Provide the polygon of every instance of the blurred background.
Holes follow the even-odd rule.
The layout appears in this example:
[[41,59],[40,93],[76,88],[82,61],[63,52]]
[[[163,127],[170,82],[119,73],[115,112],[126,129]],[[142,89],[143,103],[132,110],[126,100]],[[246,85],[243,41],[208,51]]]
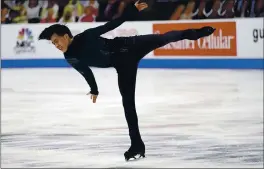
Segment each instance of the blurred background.
[[[1,0],[1,23],[5,24],[26,23],[34,23],[75,22],[104,22],[115,18],[121,15],[125,7],[131,0]],[[150,7],[142,13],[144,13],[140,19],[148,21],[156,20],[186,20],[207,19],[240,18],[264,17],[264,0],[145,0]]]
[[91,68],[95,76],[100,94],[95,105],[86,94],[91,90],[80,74],[68,65],[62,53],[49,42],[38,40],[39,34],[48,26],[54,23],[66,23],[74,35],[90,28],[95,27],[122,15],[126,6],[132,0],[1,0],[1,133],[1,166],[12,168],[28,168],[32,167],[47,168],[57,167],[62,168],[95,168],[169,168],[184,167],[194,168],[198,167],[249,168],[263,167],[263,111],[264,27],[264,0],[139,0],[150,5],[135,22],[127,22],[102,36],[112,38],[118,36],[129,36],[159,33],[163,33],[167,31],[201,27],[207,25],[215,27],[216,31],[210,36],[194,41],[183,40],[171,43],[151,52],[140,62],[137,79],[136,102],[141,132],[147,147],[147,159],[133,163],[124,163],[123,152],[128,148],[127,125],[123,115],[122,102],[118,88],[116,70]]

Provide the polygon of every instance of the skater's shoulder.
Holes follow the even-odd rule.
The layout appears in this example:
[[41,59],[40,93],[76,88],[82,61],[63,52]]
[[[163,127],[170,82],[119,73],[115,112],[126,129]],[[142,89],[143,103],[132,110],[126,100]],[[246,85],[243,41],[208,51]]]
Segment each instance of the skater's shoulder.
[[84,37],[83,33],[78,33],[80,34],[76,34],[73,38],[73,42],[74,44],[79,43],[85,39],[83,39]]

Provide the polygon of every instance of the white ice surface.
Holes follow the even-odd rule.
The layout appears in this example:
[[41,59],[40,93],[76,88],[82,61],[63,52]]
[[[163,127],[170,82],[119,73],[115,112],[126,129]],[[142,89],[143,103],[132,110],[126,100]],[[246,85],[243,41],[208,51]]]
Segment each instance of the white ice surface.
[[1,159],[2,167],[102,167],[107,168],[148,167],[152,168],[167,167],[263,167],[263,71],[205,70],[174,70],[140,69],[138,73],[136,99],[137,109],[142,137],[146,145],[146,159],[134,162],[125,162],[123,154],[129,147],[129,137],[117,84],[116,72],[112,69],[93,69],[97,80],[100,94],[95,105],[86,94],[90,89],[82,77],[74,69],[16,69],[10,70],[2,69],[1,116]]

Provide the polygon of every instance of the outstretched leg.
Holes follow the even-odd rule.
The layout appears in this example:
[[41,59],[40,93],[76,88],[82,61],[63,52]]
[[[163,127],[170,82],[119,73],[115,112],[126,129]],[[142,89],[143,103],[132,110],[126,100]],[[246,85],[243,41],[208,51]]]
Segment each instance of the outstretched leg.
[[199,29],[174,30],[167,32],[163,34],[155,34],[136,36],[135,39],[135,43],[133,49],[135,51],[134,54],[138,61],[144,57],[147,54],[153,50],[172,42],[175,42],[186,39],[191,40],[197,40],[200,38],[208,36],[212,34],[215,30],[214,28],[210,27],[203,27]]
[[131,142],[131,146],[128,151],[124,154],[127,161],[128,159],[138,154],[142,154],[142,156],[145,152],[145,146],[141,138],[141,137],[138,124],[138,120],[135,103],[135,92],[136,84],[137,68],[137,64],[130,63],[132,64],[127,64],[117,67],[118,78],[118,82],[119,88],[122,98],[123,105],[125,113],[125,117],[128,125],[129,130],[129,134]]

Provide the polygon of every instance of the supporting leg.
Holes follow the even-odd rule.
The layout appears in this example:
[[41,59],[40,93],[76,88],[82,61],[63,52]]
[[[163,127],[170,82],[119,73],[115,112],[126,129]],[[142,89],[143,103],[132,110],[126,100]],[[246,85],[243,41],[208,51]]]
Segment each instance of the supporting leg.
[[139,129],[137,111],[136,113],[135,98],[136,79],[137,73],[137,64],[128,64],[128,65],[120,67],[117,69],[118,75],[118,82],[119,88],[122,98],[123,105],[125,113],[125,117],[128,125],[130,139],[131,141],[131,146],[127,152],[125,153],[125,157],[127,161],[128,159],[139,153],[145,153],[145,146],[141,138],[140,132]]
[[131,144],[142,141],[141,140],[141,138],[138,125],[138,120],[135,103],[135,93],[136,83],[137,69],[137,65],[134,66],[128,65],[120,67],[118,70],[118,83],[120,92],[122,97],[122,101],[125,113],[126,120],[128,125],[130,138],[131,140]]

